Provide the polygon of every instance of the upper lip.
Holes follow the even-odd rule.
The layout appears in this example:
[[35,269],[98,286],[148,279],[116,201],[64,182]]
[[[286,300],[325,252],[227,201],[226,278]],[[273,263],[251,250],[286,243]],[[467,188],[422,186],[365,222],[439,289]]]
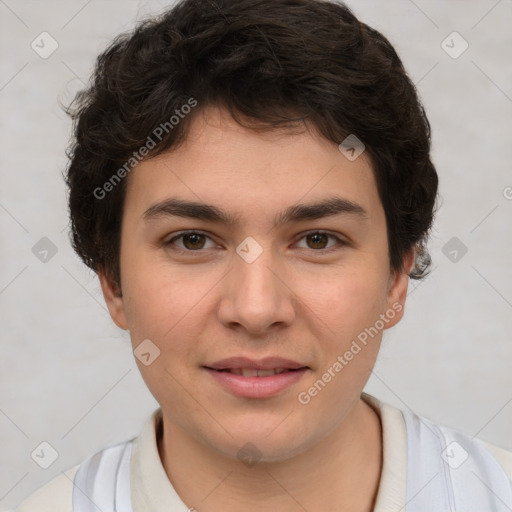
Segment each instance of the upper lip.
[[216,370],[233,369],[243,369],[252,368],[260,370],[268,370],[278,368],[289,369],[294,370],[302,368],[307,368],[307,366],[295,361],[278,357],[267,357],[259,359],[253,359],[245,357],[232,357],[223,359],[207,365],[204,367]]

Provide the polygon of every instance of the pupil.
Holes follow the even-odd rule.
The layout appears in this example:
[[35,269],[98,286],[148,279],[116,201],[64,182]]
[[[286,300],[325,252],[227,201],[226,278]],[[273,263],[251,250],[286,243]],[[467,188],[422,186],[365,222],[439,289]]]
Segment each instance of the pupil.
[[[202,235],[198,234],[189,234],[184,236],[183,241],[184,239],[184,244],[187,248],[192,249],[196,249],[201,248],[201,244],[199,242],[199,248],[197,245],[198,239],[201,239]],[[192,243],[187,243],[188,240],[189,242],[192,238]],[[192,245],[192,247],[189,246]]]
[[316,246],[312,248],[324,248],[326,243],[322,244],[321,238],[325,241],[327,237],[325,234],[317,233],[314,234],[308,235],[308,238],[310,238],[310,240],[313,240],[313,245],[320,244],[321,246],[322,247],[318,247]]

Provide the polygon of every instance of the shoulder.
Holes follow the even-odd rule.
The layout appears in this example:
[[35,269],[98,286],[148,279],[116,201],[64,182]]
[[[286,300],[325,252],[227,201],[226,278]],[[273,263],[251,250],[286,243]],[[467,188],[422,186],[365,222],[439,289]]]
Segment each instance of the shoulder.
[[[455,441],[470,454],[476,457],[474,462],[481,465],[486,461],[495,460],[492,464],[497,469],[501,467],[508,481],[512,482],[512,451],[503,448],[473,436],[464,430],[454,428],[434,421],[422,415],[417,414],[410,410],[403,410],[381,401],[374,396],[363,393],[362,398],[377,409],[383,421],[384,442],[394,439],[393,446],[399,447],[398,440],[402,450],[415,450],[416,455],[420,455],[424,458],[427,452],[437,453],[438,445],[444,450],[448,449],[451,443]],[[452,451],[444,456],[450,458],[455,455]],[[403,448],[405,443],[408,448]],[[391,436],[390,429],[394,435]]]
[[[131,445],[138,440],[140,444],[145,436],[145,445],[152,446],[151,442],[155,437],[154,428],[155,420],[161,411],[158,407],[146,421],[143,431],[146,435],[140,435],[135,437],[104,448],[80,463],[63,472],[35,491],[31,494],[13,510],[3,512],[73,512],[73,491],[76,486],[87,497],[89,491],[88,487],[90,483],[88,471],[99,472],[103,474],[110,475],[112,468],[118,468],[127,463],[120,461],[123,456],[128,462],[128,468],[130,468],[131,452]],[[80,475],[88,482],[82,482],[83,487],[76,485],[74,481],[80,467],[87,472]],[[124,449],[130,447],[129,451]],[[130,481],[130,472],[128,477]]]
[[484,441],[479,438],[479,441],[494,457],[500,464],[506,473],[509,479],[512,481],[512,451],[510,451],[490,443]]
[[72,503],[73,479],[79,466],[77,465],[73,467],[57,476],[28,496],[13,512],[72,512]]

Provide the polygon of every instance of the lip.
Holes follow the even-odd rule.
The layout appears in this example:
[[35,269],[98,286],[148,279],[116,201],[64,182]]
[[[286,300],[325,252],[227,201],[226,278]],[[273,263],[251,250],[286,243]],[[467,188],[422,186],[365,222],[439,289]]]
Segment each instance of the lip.
[[307,367],[307,366],[298,362],[291,360],[278,357],[267,357],[259,359],[253,359],[245,357],[232,357],[230,358],[226,358],[204,366],[215,370],[232,369],[238,369],[249,368],[265,370],[276,368],[283,368],[291,370],[296,370]]
[[[276,357],[269,357],[257,360],[244,357],[235,357],[220,360],[202,367],[208,374],[229,393],[238,397],[249,398],[268,398],[278,395],[298,382],[310,368],[293,360]],[[220,370],[235,369],[250,369],[267,370],[277,368],[284,368],[285,372],[269,376],[253,377],[248,377]]]

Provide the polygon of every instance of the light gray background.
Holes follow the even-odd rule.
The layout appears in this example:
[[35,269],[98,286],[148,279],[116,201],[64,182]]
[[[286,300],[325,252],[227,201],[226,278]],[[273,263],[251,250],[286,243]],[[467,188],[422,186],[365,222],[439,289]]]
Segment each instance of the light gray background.
[[[126,334],[113,325],[105,308],[96,277],[85,268],[71,250],[67,237],[66,196],[62,175],[66,162],[64,151],[70,134],[70,122],[57,105],[59,100],[67,104],[89,75],[95,58],[115,34],[130,28],[146,14],[161,11],[168,1],[109,0],[0,0],[0,126],[1,140],[0,163],[0,339],[0,509],[12,507],[39,486],[101,448],[137,435],[148,415],[158,406],[139,376]],[[373,374],[365,390],[383,400],[512,450],[512,268],[512,155],[512,2],[491,0],[470,1],[352,0],[347,3],[362,20],[383,32],[397,48],[425,104],[433,131],[433,156],[440,178],[441,202],[431,243],[434,272],[420,285],[412,281],[404,321],[385,334],[383,348]],[[59,458],[45,471],[31,459],[31,452],[45,440],[58,450]],[[43,60],[30,46],[43,30],[49,32],[60,46],[51,56]],[[455,60],[444,51],[441,43],[455,30],[470,44],[467,50]],[[44,264],[31,251],[41,237],[48,237],[59,251]],[[443,246],[456,236],[469,250],[454,263],[442,252]],[[451,38],[446,43],[459,50],[461,41]]]

